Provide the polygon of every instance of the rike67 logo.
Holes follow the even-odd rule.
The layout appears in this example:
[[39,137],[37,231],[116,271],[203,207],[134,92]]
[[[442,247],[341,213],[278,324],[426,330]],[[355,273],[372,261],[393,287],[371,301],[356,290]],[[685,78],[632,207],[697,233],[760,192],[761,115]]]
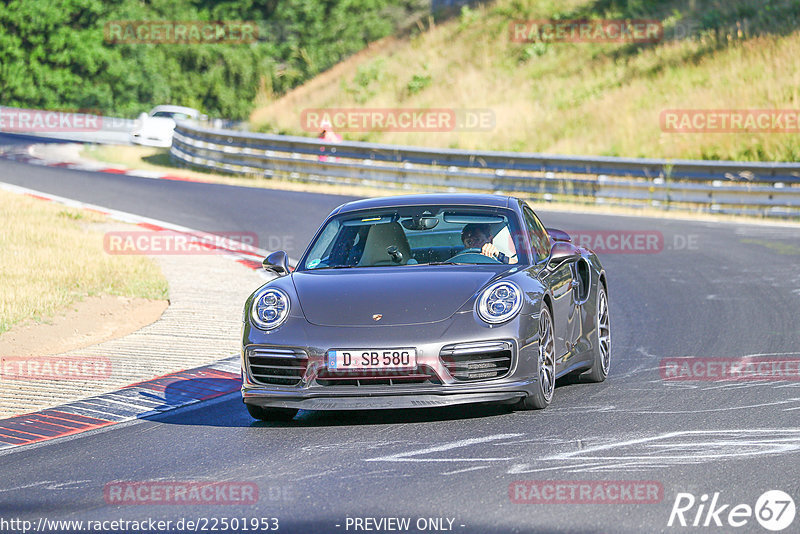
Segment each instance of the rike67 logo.
[[754,507],[743,503],[734,505],[729,503],[725,503],[719,492],[715,492],[710,498],[708,494],[701,495],[699,499],[690,493],[677,493],[669,518],[667,526],[696,527],[727,527],[738,528],[751,524],[753,517],[765,529],[775,532],[783,531],[793,524],[796,513],[795,503],[791,496],[781,490],[769,490],[758,497]]

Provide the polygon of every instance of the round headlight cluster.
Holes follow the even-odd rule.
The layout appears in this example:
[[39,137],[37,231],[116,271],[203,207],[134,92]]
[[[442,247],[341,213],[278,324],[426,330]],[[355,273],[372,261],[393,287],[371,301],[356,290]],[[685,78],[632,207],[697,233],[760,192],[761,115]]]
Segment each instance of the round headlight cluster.
[[290,301],[288,295],[284,292],[278,289],[268,288],[256,294],[253,300],[251,312],[251,318],[255,326],[265,330],[273,329],[279,326],[287,319],[290,308]]
[[488,323],[495,324],[504,322],[514,317],[520,310],[522,306],[523,300],[522,292],[517,285],[506,281],[501,281],[487,287],[478,299],[478,313],[482,320]]

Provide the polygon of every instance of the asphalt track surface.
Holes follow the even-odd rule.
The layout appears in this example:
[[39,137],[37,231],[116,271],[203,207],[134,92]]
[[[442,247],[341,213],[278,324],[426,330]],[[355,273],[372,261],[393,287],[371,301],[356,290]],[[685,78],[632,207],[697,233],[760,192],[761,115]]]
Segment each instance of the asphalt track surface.
[[[355,518],[410,518],[409,532],[478,532],[766,532],[752,516],[738,529],[727,525],[728,513],[737,503],[753,506],[765,490],[783,490],[800,503],[800,381],[664,381],[658,369],[661,359],[684,356],[730,358],[758,355],[800,356],[800,232],[797,228],[549,212],[537,210],[546,225],[572,231],[661,232],[664,249],[637,254],[599,253],[609,278],[613,341],[612,372],[603,385],[571,380],[558,385],[553,404],[544,411],[518,412],[496,405],[398,412],[302,413],[290,423],[253,422],[237,394],[169,414],[0,454],[0,518],[83,520],[168,520],[212,518],[279,518],[279,532],[367,532],[354,526]],[[0,160],[0,181],[208,231],[247,231],[286,240],[290,254],[297,257],[324,216],[346,197],[157,180],[32,166]],[[244,481],[258,484],[259,500],[252,505],[121,505],[107,502],[102,491],[110,481]],[[652,481],[664,487],[661,501],[653,504],[517,504],[510,499],[509,484],[519,481]],[[724,525],[691,527],[667,526],[677,494],[712,495],[719,491],[718,505],[731,505],[719,516]],[[443,529],[417,529],[419,519],[444,518]],[[690,525],[698,510],[697,504],[684,514]],[[799,516],[784,532],[800,532]],[[0,144],[12,142],[0,135]]]

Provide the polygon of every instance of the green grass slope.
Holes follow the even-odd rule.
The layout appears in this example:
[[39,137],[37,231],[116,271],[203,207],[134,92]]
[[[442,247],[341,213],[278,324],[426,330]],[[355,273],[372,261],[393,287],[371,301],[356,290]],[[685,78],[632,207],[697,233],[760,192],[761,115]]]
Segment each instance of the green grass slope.
[[[489,109],[494,114],[495,127],[480,131],[412,132],[371,131],[343,134],[346,139],[416,145],[516,151],[642,157],[792,161],[800,157],[800,136],[796,133],[739,132],[733,133],[671,133],[661,130],[660,113],[668,109],[765,109],[800,110],[800,0],[502,0],[462,11],[460,16],[438,25],[431,20],[412,37],[385,39],[280,98],[262,92],[256,100],[258,106],[250,118],[255,130],[310,135],[301,125],[302,110],[321,108],[424,108]],[[514,20],[630,18],[659,19],[665,28],[664,39],[655,44],[520,43],[510,40],[509,24]]]

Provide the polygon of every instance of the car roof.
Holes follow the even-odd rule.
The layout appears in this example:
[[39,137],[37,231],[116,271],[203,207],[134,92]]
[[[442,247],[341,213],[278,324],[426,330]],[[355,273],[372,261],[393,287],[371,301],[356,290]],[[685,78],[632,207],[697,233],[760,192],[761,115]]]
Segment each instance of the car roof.
[[358,200],[347,203],[334,210],[335,214],[350,212],[365,209],[399,207],[425,205],[457,205],[491,207],[508,207],[513,197],[487,194],[465,194],[427,194],[392,196]]
[[179,112],[189,114],[199,114],[199,111],[193,108],[181,106],[171,105],[160,105],[155,107],[151,110],[151,114],[157,112],[161,111],[172,112]]

